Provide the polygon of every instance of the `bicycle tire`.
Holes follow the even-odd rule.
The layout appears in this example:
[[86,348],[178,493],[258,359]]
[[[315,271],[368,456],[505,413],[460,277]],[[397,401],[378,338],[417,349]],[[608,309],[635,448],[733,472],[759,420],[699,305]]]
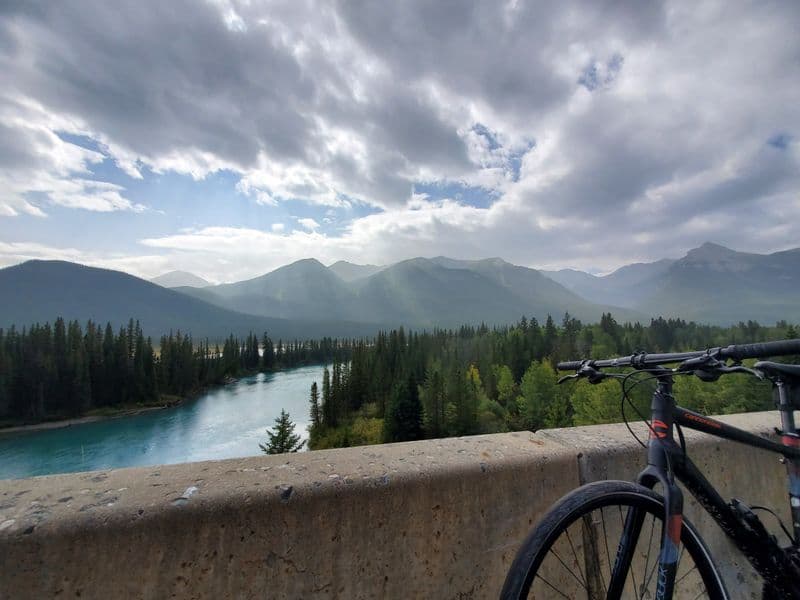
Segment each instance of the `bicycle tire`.
[[[600,525],[590,518],[599,509],[602,521],[602,534],[615,527],[616,523],[607,524],[605,508],[618,507],[622,523],[622,507],[634,507],[643,510],[643,518],[652,517],[649,533],[649,543],[652,548],[654,537],[656,549],[653,564],[657,564],[664,516],[664,502],[662,497],[654,491],[634,483],[622,481],[602,481],[585,485],[566,495],[554,505],[530,533],[520,548],[507,575],[501,595],[501,600],[515,600],[528,597],[535,580],[542,593],[533,598],[575,597],[606,598],[606,593],[597,593],[605,585],[603,572],[607,571],[611,580],[611,548],[617,549],[615,543],[609,547],[607,535],[602,545],[592,532],[601,532]],[[681,559],[688,553],[695,566],[682,574],[679,566],[674,598],[686,597],[693,598],[698,587],[712,600],[727,600],[728,596],[722,578],[701,538],[691,523],[684,518],[681,539],[683,549]],[[641,586],[636,580],[636,569],[629,568],[622,597],[649,598],[655,594],[647,595],[651,581],[656,586],[652,573],[655,567],[645,562]],[[568,576],[570,569],[554,548],[565,533],[570,545],[559,546],[565,549],[571,547],[577,569]],[[588,551],[580,561],[575,548],[577,543],[569,534],[571,528],[580,521],[580,548]],[[632,561],[637,560],[637,567],[641,566],[638,543],[645,537],[644,520]],[[697,568],[697,573],[683,586],[677,586]],[[690,595],[679,592],[690,585],[694,586]],[[579,583],[586,589],[579,594],[574,591]],[[565,572],[559,580],[555,578],[562,566]],[[541,571],[546,569],[553,582],[546,579]],[[603,548],[606,554],[605,569],[602,556]],[[557,557],[559,561],[549,561],[551,554]],[[596,555],[596,562],[586,558]],[[655,533],[656,520],[660,525]]]

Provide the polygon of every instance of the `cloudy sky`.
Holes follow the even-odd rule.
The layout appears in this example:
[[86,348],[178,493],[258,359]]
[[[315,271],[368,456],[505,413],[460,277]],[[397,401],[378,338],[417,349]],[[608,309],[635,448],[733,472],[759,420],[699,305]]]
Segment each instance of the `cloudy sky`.
[[215,281],[242,280],[303,257],[381,264],[415,256],[501,257],[518,264],[549,268],[567,266],[604,271],[629,262],[679,255],[709,239],[745,251],[770,252],[800,245],[800,2],[786,2],[450,1],[359,2],[137,0],[133,2],[7,0],[0,3],[0,267],[31,258],[58,258],[117,268],[148,277],[181,268]]

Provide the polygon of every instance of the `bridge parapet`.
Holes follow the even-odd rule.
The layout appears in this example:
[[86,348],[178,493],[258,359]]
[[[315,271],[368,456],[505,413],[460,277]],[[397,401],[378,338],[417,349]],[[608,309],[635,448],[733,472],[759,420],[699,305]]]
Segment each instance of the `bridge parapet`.
[[[583,482],[603,478],[632,478],[641,467],[644,455],[622,424],[488,435],[293,454],[52,476],[0,482],[0,598],[370,598],[387,597],[496,598],[516,549],[539,516],[558,498]],[[772,506],[787,516],[784,470],[773,455],[698,435],[688,435],[691,455],[726,496],[738,494],[750,502]],[[758,582],[741,557],[734,555],[707,518],[695,518],[731,583],[738,590],[760,591]],[[724,418],[753,432],[768,434],[777,421],[776,413],[752,413]],[[698,509],[689,503],[690,518]]]

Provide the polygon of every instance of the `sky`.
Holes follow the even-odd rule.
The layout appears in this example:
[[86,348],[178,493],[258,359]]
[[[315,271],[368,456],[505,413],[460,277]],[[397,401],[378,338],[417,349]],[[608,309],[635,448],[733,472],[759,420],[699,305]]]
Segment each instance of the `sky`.
[[303,258],[385,264],[417,256],[494,257],[537,268],[573,267],[602,273],[627,263],[679,256],[708,240],[749,252],[772,252],[800,245],[800,2],[786,2],[452,1],[211,1],[159,0],[66,2],[7,0],[0,3],[0,267],[35,258],[70,260],[151,277],[177,268],[215,282],[242,280]]

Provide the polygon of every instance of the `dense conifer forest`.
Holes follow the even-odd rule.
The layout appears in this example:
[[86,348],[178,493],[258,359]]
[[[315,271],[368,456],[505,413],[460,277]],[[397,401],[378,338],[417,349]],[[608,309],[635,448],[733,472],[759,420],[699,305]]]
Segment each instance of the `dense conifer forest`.
[[178,332],[162,336],[156,348],[151,339],[144,336],[140,324],[132,320],[115,333],[110,324],[102,327],[90,320],[83,329],[77,321],[67,322],[58,317],[53,324],[36,324],[19,331],[13,327],[5,331],[0,328],[0,423],[8,425],[79,416],[93,412],[113,412],[121,408],[170,404],[192,395],[206,387],[222,383],[232,377],[259,371],[269,371],[348,358],[350,342],[326,338],[316,341],[274,341],[265,333],[260,338],[252,333],[242,340],[231,336],[221,345],[212,346],[206,341],[196,342],[189,336]]
[[[608,313],[597,324],[586,325],[566,314],[559,325],[550,317],[543,324],[523,318],[513,326],[492,329],[484,326],[426,332],[387,331],[371,339],[348,340],[274,341],[265,333],[240,339],[230,336],[220,347],[177,332],[161,337],[157,344],[143,335],[141,325],[133,320],[117,331],[90,321],[83,327],[75,321],[0,330],[0,422],[7,425],[70,417],[131,407],[169,404],[240,375],[312,364],[327,364],[322,381],[314,384],[310,394],[310,448],[319,448],[616,421],[620,419],[619,386],[613,383],[592,386],[585,383],[558,386],[554,366],[559,360],[629,354],[634,351],[676,351],[797,336],[793,327],[784,321],[769,327],[750,322],[727,328],[701,325],[677,319],[652,319],[649,325],[617,323]],[[692,378],[677,378],[675,388],[680,404],[712,414],[771,408],[769,386],[744,376],[728,376],[711,385]],[[649,403],[649,390],[645,384],[634,389],[633,399],[643,411]]]
[[[652,319],[649,325],[617,323],[611,314],[604,314],[598,324],[586,325],[566,314],[559,326],[549,317],[544,324],[523,318],[515,325],[507,328],[469,327],[425,333],[407,333],[401,329],[378,335],[375,341],[354,343],[350,360],[335,362],[324,372],[321,394],[317,385],[312,386],[310,448],[321,448],[461,435],[621,421],[620,386],[612,380],[595,386],[585,382],[557,385],[556,362],[567,359],[612,357],[642,350],[649,352],[685,351],[716,346],[796,337],[796,330],[785,321],[768,328],[752,321],[728,328],[700,325],[677,319]],[[769,384],[744,375],[731,375],[709,385],[694,377],[676,377],[674,392],[681,405],[710,414],[770,409],[772,404]],[[648,414],[650,383],[633,388],[632,401],[643,414]],[[626,414],[636,420],[636,413],[629,407]]]

